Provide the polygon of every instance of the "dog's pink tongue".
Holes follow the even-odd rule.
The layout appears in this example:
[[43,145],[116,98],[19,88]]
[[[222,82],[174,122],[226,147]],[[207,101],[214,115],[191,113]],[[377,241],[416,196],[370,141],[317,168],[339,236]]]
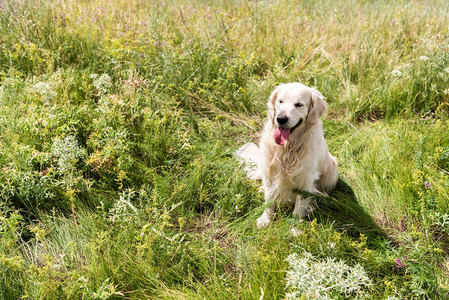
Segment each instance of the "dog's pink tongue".
[[290,133],[290,129],[279,127],[274,131],[274,137],[275,141],[278,145],[282,145],[288,140]]

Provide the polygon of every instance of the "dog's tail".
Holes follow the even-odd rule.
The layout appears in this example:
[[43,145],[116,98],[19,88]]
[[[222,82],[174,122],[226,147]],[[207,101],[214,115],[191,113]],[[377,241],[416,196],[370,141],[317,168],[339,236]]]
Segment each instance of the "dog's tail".
[[248,178],[252,180],[262,180],[263,174],[262,170],[263,158],[263,153],[257,145],[253,143],[247,143],[238,149],[235,153],[235,155],[240,162],[244,164],[244,168],[247,173]]

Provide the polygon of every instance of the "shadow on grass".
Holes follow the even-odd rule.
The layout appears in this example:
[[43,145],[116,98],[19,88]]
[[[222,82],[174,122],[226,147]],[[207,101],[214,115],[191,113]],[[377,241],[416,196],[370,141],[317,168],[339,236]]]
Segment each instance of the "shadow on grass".
[[311,221],[316,218],[318,223],[333,223],[335,229],[346,232],[349,236],[358,237],[362,234],[368,237],[368,242],[375,245],[377,241],[385,239],[391,240],[386,233],[365,210],[358,202],[356,195],[350,186],[343,180],[339,179],[334,189],[329,196],[319,196],[303,191],[294,191],[304,196],[315,198],[318,204],[318,208],[308,217]]

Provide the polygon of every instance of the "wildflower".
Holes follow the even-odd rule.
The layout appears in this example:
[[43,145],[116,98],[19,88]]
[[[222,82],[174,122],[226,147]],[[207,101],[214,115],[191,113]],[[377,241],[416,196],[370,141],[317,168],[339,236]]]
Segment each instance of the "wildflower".
[[385,299],[388,300],[399,300],[402,298],[400,298],[395,295],[390,295]]
[[446,95],[448,95],[449,93],[449,89],[446,89],[442,92]]
[[31,86],[29,90],[41,96],[46,100],[49,100],[57,96],[57,94],[53,89],[53,88],[52,84],[45,82],[39,82]]
[[239,207],[237,203],[235,206],[235,208],[236,212],[241,213],[241,209]]
[[397,21],[397,19],[395,18],[393,19],[392,20],[392,24],[395,24]]
[[107,74],[105,73],[98,77],[98,74],[91,74],[90,76],[93,80],[94,78],[93,84],[96,88],[101,96],[107,93],[112,86],[112,80],[110,76]]
[[402,72],[398,70],[393,70],[391,73],[392,76],[395,77],[400,77],[402,74]]
[[245,139],[241,137],[237,137],[236,140],[237,143],[244,143],[245,141]]
[[288,256],[287,261],[290,267],[286,275],[288,292],[285,297],[288,299],[296,299],[305,296],[305,298],[334,299],[343,296],[368,296],[366,290],[370,288],[372,284],[365,271],[361,265],[349,266],[344,261],[333,258],[320,259],[307,252],[305,252],[301,255],[295,253]]
[[283,41],[283,45],[287,45],[287,41]]
[[426,181],[424,184],[425,184],[425,188],[427,189],[431,188],[432,184],[431,186],[431,183]]
[[293,237],[297,237],[303,234],[304,233],[302,229],[292,228],[291,229],[291,234]]
[[421,56],[420,55],[419,60],[423,61],[427,61],[430,59],[426,56]]
[[114,206],[109,212],[109,220],[113,223],[119,221],[123,221],[127,222],[133,220],[138,214],[136,207],[132,204],[132,200],[136,193],[133,189],[128,189],[121,192],[119,196],[119,200],[115,202]]
[[84,157],[85,151],[74,136],[68,136],[63,139],[57,138],[54,142],[51,151],[52,155],[58,158],[58,166],[62,173],[68,173],[74,169],[78,159]]
[[396,270],[400,270],[405,268],[408,266],[405,263],[406,259],[407,261],[407,256],[403,256],[403,257],[395,259],[393,269]]

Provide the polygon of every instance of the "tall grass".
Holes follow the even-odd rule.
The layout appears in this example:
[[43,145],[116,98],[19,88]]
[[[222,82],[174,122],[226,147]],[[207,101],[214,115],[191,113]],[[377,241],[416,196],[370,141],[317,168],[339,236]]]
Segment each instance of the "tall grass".
[[[0,2],[0,228],[0,298],[63,299],[148,299],[281,299],[292,296],[314,298],[293,277],[312,278],[325,261],[342,265],[349,270],[362,270],[368,284],[361,289],[346,289],[347,272],[331,286],[316,281],[315,290],[339,298],[448,298],[449,250],[449,163],[448,112],[449,44],[447,39],[448,5],[445,1],[338,1],[137,1],[8,1]],[[329,102],[329,112],[324,121],[325,134],[331,153],[338,157],[341,180],[330,197],[317,197],[321,208],[306,220],[296,220],[289,210],[279,212],[271,227],[258,231],[254,222],[263,210],[263,196],[259,191],[259,183],[249,181],[232,155],[240,145],[255,138],[264,121],[266,97],[277,84],[296,80],[318,88]],[[306,271],[296,268],[307,259],[313,262]]]

